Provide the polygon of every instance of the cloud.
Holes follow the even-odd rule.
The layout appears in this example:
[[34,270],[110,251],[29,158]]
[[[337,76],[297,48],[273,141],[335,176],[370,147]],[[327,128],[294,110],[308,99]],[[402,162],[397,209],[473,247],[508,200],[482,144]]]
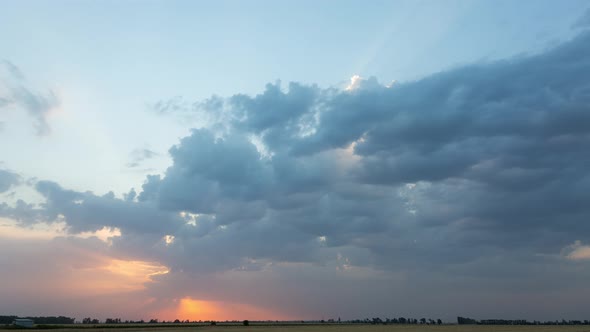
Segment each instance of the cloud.
[[[524,250],[530,254],[556,252],[571,236],[563,227],[580,232],[590,231],[583,221],[590,211],[581,203],[588,198],[585,149],[590,129],[590,114],[588,107],[590,87],[584,77],[590,73],[589,34],[583,33],[572,40],[538,55],[470,65],[435,74],[418,81],[383,86],[374,79],[354,79],[355,88],[342,91],[292,83],[282,90],[280,83],[268,85],[263,93],[256,96],[238,95],[217,101],[214,108],[229,113],[229,134],[201,129],[170,150],[174,163],[162,178],[149,178],[140,197],[151,197],[166,209],[218,216],[238,203],[258,207],[252,219],[235,215],[223,220],[227,224],[248,222],[249,228],[264,221],[269,228],[282,228],[285,224],[309,239],[326,236],[328,247],[351,246],[372,252],[372,262],[356,262],[384,268],[394,268],[396,262],[408,263],[406,257],[392,253],[409,251],[420,256],[420,264],[469,261],[505,248]],[[529,232],[538,238],[523,242],[513,239],[512,232]],[[347,153],[348,163],[339,158]]]
[[565,257],[570,260],[576,261],[581,260],[590,260],[590,246],[586,245],[582,245],[581,241],[577,240],[573,243],[574,244],[568,246],[564,249],[565,253]]
[[0,169],[0,193],[2,193],[8,191],[11,187],[21,183],[22,179],[21,176],[15,173],[5,170]]
[[572,28],[586,28],[590,27],[590,8],[585,11],[585,12],[572,26]]
[[201,101],[190,102],[181,96],[175,96],[171,98],[158,101],[149,105],[149,109],[158,115],[165,116],[172,116],[184,124],[189,123],[196,128],[208,127],[210,129],[215,128],[220,131],[225,130],[226,122],[230,121],[232,116],[231,112],[224,111],[224,99],[214,95],[208,99]]
[[0,202],[0,217],[4,217],[12,219],[19,222],[23,225],[29,225],[46,222],[47,221],[52,222],[55,220],[46,220],[43,216],[44,210],[36,207],[34,204],[28,203],[21,199],[18,199],[13,207],[4,202]]
[[2,60],[1,62],[7,72],[14,78],[18,80],[24,80],[25,78],[23,74],[19,68],[15,65],[9,61],[5,60]]
[[160,156],[160,154],[149,149],[145,148],[137,148],[139,149],[134,149],[130,154],[130,160],[127,164],[127,167],[132,168],[138,167],[143,161],[151,159]]
[[33,90],[18,67],[7,60],[0,61],[0,108],[6,108],[11,107],[24,110],[35,120],[34,125],[38,136],[48,135],[51,130],[47,120],[47,116],[51,110],[59,106],[60,102],[56,94],[52,89],[44,93]]
[[589,260],[590,258],[590,246],[584,246],[579,248],[578,248],[573,252],[568,255],[568,258],[574,260]]
[[123,232],[127,232],[135,234],[143,234],[148,233],[165,234],[168,230],[176,228],[182,221],[180,217],[173,213],[159,210],[151,204],[115,198],[113,192],[98,196],[90,192],[78,192],[64,189],[56,183],[48,181],[39,181],[36,185],[37,191],[42,194],[46,201],[42,206],[43,217],[47,220],[57,220],[63,217],[71,231],[77,233],[87,231],[96,231],[106,227],[118,228]]

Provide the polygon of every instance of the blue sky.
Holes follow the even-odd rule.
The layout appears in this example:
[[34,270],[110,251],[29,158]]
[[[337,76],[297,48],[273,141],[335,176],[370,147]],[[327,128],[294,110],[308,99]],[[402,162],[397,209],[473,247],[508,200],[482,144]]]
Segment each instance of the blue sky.
[[[211,317],[308,318],[330,306],[321,314],[361,319],[365,315],[428,315],[450,319],[457,315],[495,315],[510,318],[579,318],[590,292],[579,276],[590,276],[590,247],[587,200],[587,159],[582,152],[590,132],[588,118],[588,1],[280,1],[0,1],[0,232],[2,247],[13,255],[0,263],[16,269],[8,278],[33,292],[16,302],[0,302],[0,312],[29,314],[110,315],[117,309],[130,318],[199,316],[199,306]],[[53,264],[45,279],[19,279],[17,258]],[[79,286],[56,295],[47,289],[69,284]],[[535,301],[549,295],[554,306],[538,306]],[[536,279],[546,265],[556,272]],[[47,307],[57,295],[58,307],[48,314]],[[79,295],[92,292],[90,303]],[[120,305],[108,307],[114,296]],[[256,290],[263,295],[250,300]]]

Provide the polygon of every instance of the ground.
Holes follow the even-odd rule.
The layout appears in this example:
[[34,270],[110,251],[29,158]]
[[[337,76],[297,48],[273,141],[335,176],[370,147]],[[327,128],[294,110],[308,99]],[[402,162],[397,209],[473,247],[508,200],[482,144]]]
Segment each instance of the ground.
[[290,326],[258,325],[245,326],[237,325],[221,325],[215,326],[167,327],[138,327],[78,328],[75,327],[51,329],[55,332],[168,332],[196,332],[196,330],[206,332],[321,332],[335,332],[339,331],[348,332],[427,332],[431,331],[436,332],[517,332],[532,332],[543,331],[548,332],[552,331],[561,332],[590,332],[590,326],[517,326],[447,325],[438,326],[434,325],[324,325],[294,325]]

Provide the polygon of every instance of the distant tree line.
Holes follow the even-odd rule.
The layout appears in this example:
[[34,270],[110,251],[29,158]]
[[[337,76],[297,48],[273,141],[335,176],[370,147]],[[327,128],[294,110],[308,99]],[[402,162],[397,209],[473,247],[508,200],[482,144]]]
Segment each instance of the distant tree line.
[[89,317],[88,318],[84,318],[82,321],[83,324],[98,324],[100,323],[98,319],[93,319]]
[[516,320],[494,319],[477,320],[469,318],[461,317],[457,317],[457,323],[460,325],[468,324],[475,325],[473,324],[482,325],[590,325],[590,320],[569,320],[567,321],[563,319],[561,321],[557,320],[553,321],[538,321]]
[[[421,318],[420,319],[400,317],[398,318],[389,318],[383,319],[376,317],[371,319],[367,318],[362,320],[358,319],[354,320],[345,321],[345,323],[360,324],[384,325],[395,324],[416,324],[437,325],[441,325],[443,320],[439,319]],[[336,322],[332,319],[327,322],[332,323]],[[321,322],[324,323],[323,319]],[[340,320],[337,321],[340,322]]]
[[22,318],[29,319],[33,320],[35,324],[72,324],[75,322],[75,318],[73,318],[62,316],[43,316],[35,317],[29,316],[25,317],[10,315],[0,316],[0,324],[12,324],[13,321],[18,318]]
[[[410,324],[439,325],[443,324],[442,319],[420,318],[420,319],[405,317],[383,319],[378,317],[370,318],[341,321],[339,317],[337,320],[333,319],[314,321],[301,321],[301,323],[319,323],[334,324],[338,323],[355,324],[387,325],[392,324]],[[540,321],[493,319],[478,320],[459,316],[457,319],[457,324],[462,325],[468,324],[475,325],[590,325],[590,320],[570,320]],[[86,324],[141,324],[145,323],[152,324],[163,324],[172,323],[176,324],[189,323],[209,323],[214,326],[215,321],[198,321],[180,320],[160,321],[154,318],[147,321],[141,320],[136,321],[130,320],[123,321],[121,318],[108,318],[104,321],[94,318],[87,317],[82,319],[81,323]],[[0,315],[0,325],[11,325],[16,318],[24,318],[33,320],[35,324],[72,324],[76,323],[75,318],[63,316],[40,316],[36,317],[30,316]],[[246,320],[240,322],[246,326],[250,324],[250,321]],[[281,323],[277,320],[276,323]]]
[[[123,320],[120,318],[107,318],[103,321],[100,321],[99,319],[87,317],[87,318],[82,319],[81,323],[84,324],[103,324],[101,323],[108,324],[145,324],[143,323],[152,324],[166,324],[171,323],[175,324],[192,323],[202,323],[202,321],[197,321],[181,320],[177,319],[168,321],[164,320],[160,321],[159,319],[153,318],[147,321],[141,320]],[[206,323],[211,322],[209,321],[205,321]]]

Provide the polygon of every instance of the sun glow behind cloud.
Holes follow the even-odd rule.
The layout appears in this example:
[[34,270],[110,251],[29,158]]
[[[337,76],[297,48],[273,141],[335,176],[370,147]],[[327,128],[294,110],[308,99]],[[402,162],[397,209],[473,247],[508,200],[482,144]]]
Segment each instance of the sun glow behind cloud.
[[583,245],[581,241],[577,240],[571,245],[567,246],[564,250],[566,253],[565,257],[569,260],[575,261],[582,260],[590,260],[590,245]]
[[165,274],[169,273],[169,269],[164,266],[157,263],[133,260],[127,260],[113,259],[105,266],[101,268],[104,270],[127,279],[131,288],[143,289],[145,283],[151,282],[153,276]]
[[215,301],[198,300],[188,296],[173,301],[176,305],[157,313],[157,316],[167,320],[181,319],[180,320],[200,321],[214,320],[218,321],[233,320],[241,320],[245,319],[254,320],[264,320],[271,319],[288,320],[293,318],[291,318],[276,312],[246,304],[229,302]]
[[85,248],[78,248],[74,245],[67,243],[58,243],[57,255],[59,251],[76,250],[76,254],[67,260],[57,262],[56,267],[67,270],[67,275],[63,275],[53,286],[63,292],[76,294],[101,295],[139,291],[145,289],[147,284],[153,282],[152,277],[168,273],[169,269],[163,265],[153,262],[117,259]]
[[65,223],[53,223],[49,224],[45,223],[38,223],[26,228],[18,226],[17,222],[9,219],[0,218],[0,237],[6,237],[16,239],[51,239],[65,234],[64,229],[66,225]]
[[67,283],[63,286],[69,290],[75,290],[75,293],[84,294],[100,295],[129,292],[137,291],[145,289],[145,284],[151,282],[151,276],[160,274],[164,274],[169,271],[160,265],[143,262],[115,260],[111,260],[102,266],[73,269],[72,273]]
[[108,243],[108,244],[112,244],[112,239],[115,237],[121,236],[121,232],[119,228],[105,227],[101,229],[93,232],[83,232],[77,235],[78,236],[83,238],[96,237],[102,241]]
[[188,297],[180,300],[178,306],[176,310],[176,315],[181,318],[185,320],[187,319],[192,320],[219,320],[220,318],[221,309],[215,302],[195,300]]
[[111,244],[114,237],[122,236],[119,228],[114,227],[104,227],[96,231],[90,232],[84,232],[72,235],[67,233],[67,225],[65,221],[50,223],[39,223],[26,227],[19,226],[17,222],[13,220],[2,218],[0,218],[0,237],[18,238],[27,239],[35,238],[42,239],[52,239],[61,236],[66,236],[82,238],[86,239],[94,237],[106,243]]
[[[21,255],[32,266],[36,266],[48,276],[54,275],[59,276],[52,284],[51,290],[68,293],[92,294],[96,295],[140,290],[145,288],[145,284],[153,281],[151,277],[168,273],[168,268],[156,262],[120,259],[109,255],[108,249],[112,244],[112,238],[122,235],[119,229],[106,227],[94,232],[86,232],[73,236],[68,234],[64,223],[38,224],[28,227],[20,227],[16,222],[0,218],[0,238],[6,242],[15,243],[6,254]],[[26,266],[18,265],[5,275],[9,279],[11,274],[23,276],[15,279],[14,287],[18,288],[17,283],[38,285],[39,289],[28,286],[30,292],[50,292],[38,275],[29,273]],[[37,245],[33,247],[26,244],[31,241],[36,241]],[[18,241],[23,245],[17,246]]]

